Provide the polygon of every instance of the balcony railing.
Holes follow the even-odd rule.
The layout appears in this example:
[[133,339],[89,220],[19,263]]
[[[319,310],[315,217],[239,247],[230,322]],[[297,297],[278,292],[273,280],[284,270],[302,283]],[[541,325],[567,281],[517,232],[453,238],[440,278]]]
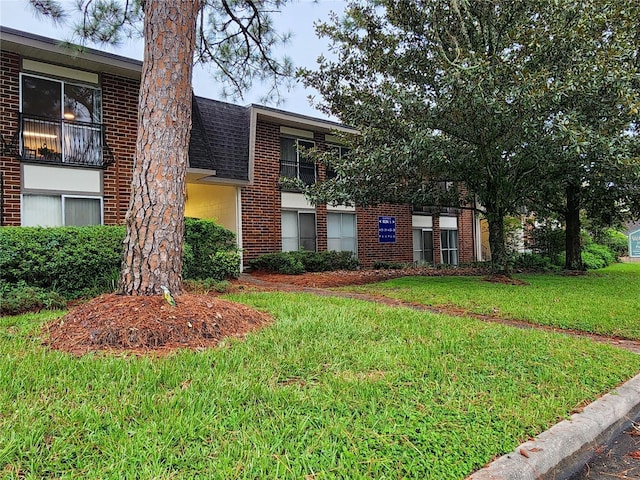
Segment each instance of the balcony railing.
[[298,178],[306,185],[311,185],[315,183],[316,179],[316,171],[315,164],[311,162],[305,162],[303,161],[299,162],[281,160],[280,165],[280,176],[288,178]]
[[20,158],[24,161],[65,164],[100,167],[104,167],[103,150],[103,124],[54,119],[30,115],[20,114]]

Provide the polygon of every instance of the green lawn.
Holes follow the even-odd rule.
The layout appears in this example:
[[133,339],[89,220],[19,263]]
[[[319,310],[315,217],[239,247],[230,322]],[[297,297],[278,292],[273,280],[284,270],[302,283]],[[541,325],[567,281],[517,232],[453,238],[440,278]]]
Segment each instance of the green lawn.
[[231,298],[274,314],[275,323],[241,341],[229,341],[223,348],[198,352],[185,351],[167,358],[139,358],[90,355],[79,359],[41,347],[38,325],[60,313],[46,313],[0,319],[0,477],[9,479],[74,478],[104,479],[279,478],[303,479],[378,478],[460,479],[568,415],[576,407],[589,402],[640,371],[640,357],[615,348],[561,335],[443,316],[348,299],[286,293],[249,293]]
[[531,275],[514,275],[519,279],[526,281],[529,285],[505,285],[486,282],[482,277],[405,277],[376,284],[340,289],[365,293],[373,293],[407,301],[433,306],[455,305],[476,313],[497,315],[506,318],[525,320],[533,323],[640,340],[640,264],[631,264],[616,264],[604,269],[592,272],[584,276],[564,276],[557,274]]

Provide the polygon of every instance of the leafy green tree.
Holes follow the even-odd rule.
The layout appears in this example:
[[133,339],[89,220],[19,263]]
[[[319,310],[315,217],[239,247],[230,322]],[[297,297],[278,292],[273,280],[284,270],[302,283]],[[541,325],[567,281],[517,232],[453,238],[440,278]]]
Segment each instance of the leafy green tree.
[[566,269],[583,270],[580,236],[582,211],[592,222],[610,226],[638,217],[640,213],[640,154],[638,138],[640,99],[640,56],[637,23],[640,18],[640,8],[637,3],[613,2],[606,8],[599,2],[590,1],[580,4],[583,14],[573,21],[575,25],[560,41],[570,46],[580,61],[568,62],[551,71],[550,78],[563,87],[555,99],[555,111],[549,118],[544,130],[547,154],[553,161],[544,163],[538,175],[555,181],[542,181],[529,191],[530,205],[535,211],[557,213],[564,221],[566,229]]
[[[331,39],[334,58],[319,57],[317,70],[299,71],[306,85],[316,88],[323,98],[318,107],[360,130],[360,135],[348,139],[352,153],[340,159],[325,158],[337,173],[335,178],[310,190],[309,195],[317,201],[333,200],[367,204],[390,201],[417,204],[473,204],[483,211],[489,223],[489,237],[494,271],[508,273],[508,257],[505,241],[505,217],[519,213],[529,193],[542,182],[556,183],[559,179],[539,174],[556,161],[548,149],[559,144],[559,134],[552,143],[550,126],[560,113],[568,94],[574,90],[576,97],[587,82],[572,83],[579,71],[564,75],[574,63],[584,72],[601,67],[581,60],[585,48],[578,40],[608,33],[604,30],[581,31],[589,22],[588,14],[600,7],[615,17],[627,15],[621,8],[629,2],[606,2],[602,0],[509,1],[499,0],[353,0],[342,18],[335,15],[330,22],[317,25],[318,34]],[[465,187],[441,189],[442,181]]]
[[[75,38],[83,42],[116,44],[125,36],[143,34],[145,46],[139,102],[139,123],[132,186],[132,198],[126,219],[127,233],[119,288],[124,294],[149,295],[161,293],[161,285],[165,285],[175,294],[179,294],[182,287],[182,260],[184,221],[185,184],[191,123],[192,93],[191,86],[194,61],[213,63],[217,68],[219,80],[225,80],[232,94],[238,95],[255,80],[273,80],[272,94],[278,94],[278,87],[291,71],[289,60],[276,60],[272,52],[287,39],[275,33],[269,15],[282,4],[284,0],[79,0],[76,7],[79,18],[74,27]],[[65,20],[69,15],[57,0],[28,0],[37,12],[58,22]]]

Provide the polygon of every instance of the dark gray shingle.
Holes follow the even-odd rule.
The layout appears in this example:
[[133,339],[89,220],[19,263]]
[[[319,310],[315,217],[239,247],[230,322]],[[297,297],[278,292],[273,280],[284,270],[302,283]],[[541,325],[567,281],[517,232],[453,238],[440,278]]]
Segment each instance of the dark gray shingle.
[[192,129],[189,153],[190,167],[212,170],[216,170],[216,177],[223,179],[249,181],[249,108],[209,99],[193,96],[193,105]]

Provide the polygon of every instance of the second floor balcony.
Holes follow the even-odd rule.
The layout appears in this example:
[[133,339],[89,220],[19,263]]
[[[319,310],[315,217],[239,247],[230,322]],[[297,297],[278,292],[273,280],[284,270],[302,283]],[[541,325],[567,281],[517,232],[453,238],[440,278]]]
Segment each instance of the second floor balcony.
[[103,148],[103,124],[56,119],[31,115],[20,114],[19,129],[20,140],[19,151],[19,158],[23,161],[30,162],[64,164],[94,167],[104,167]]

